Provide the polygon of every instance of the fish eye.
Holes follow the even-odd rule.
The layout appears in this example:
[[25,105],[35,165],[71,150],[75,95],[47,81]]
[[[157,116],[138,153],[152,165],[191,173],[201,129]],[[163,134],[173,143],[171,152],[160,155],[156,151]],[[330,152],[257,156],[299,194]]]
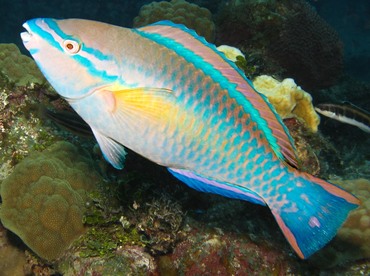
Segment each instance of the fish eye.
[[78,53],[81,47],[80,43],[74,40],[73,40],[68,39],[63,42],[64,49],[67,53],[74,54]]

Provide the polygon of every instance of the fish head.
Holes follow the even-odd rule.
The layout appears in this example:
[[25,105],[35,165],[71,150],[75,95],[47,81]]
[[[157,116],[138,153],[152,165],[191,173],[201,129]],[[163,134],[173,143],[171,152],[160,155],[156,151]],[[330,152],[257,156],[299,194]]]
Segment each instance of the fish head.
[[108,24],[93,21],[78,19],[69,19],[59,20],[48,18],[39,18],[29,20],[22,25],[27,31],[20,34],[24,45],[36,62],[42,72],[50,83],[60,95],[68,99],[77,99],[85,96],[104,86],[114,83],[118,78],[119,73],[118,63],[114,56],[110,54],[109,43],[103,43],[106,38],[108,42],[109,31],[107,34]]

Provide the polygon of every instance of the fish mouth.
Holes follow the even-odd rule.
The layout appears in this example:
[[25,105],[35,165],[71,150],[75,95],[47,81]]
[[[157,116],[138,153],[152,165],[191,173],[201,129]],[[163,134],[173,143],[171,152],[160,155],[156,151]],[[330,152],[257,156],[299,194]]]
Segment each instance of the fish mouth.
[[21,38],[24,44],[25,43],[26,43],[30,41],[32,37],[32,34],[29,27],[27,23],[25,23],[22,25],[26,30],[27,31],[20,33]]

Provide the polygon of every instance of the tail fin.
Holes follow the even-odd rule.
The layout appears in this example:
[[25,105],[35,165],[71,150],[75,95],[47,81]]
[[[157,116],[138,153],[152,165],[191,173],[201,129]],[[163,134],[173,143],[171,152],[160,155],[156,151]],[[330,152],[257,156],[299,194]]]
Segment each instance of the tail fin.
[[283,181],[290,184],[279,185],[277,196],[267,198],[266,201],[272,212],[283,233],[297,254],[303,259],[307,258],[327,244],[336,234],[337,231],[345,221],[350,211],[359,205],[359,200],[351,194],[332,184],[320,179],[314,177],[308,174],[296,171],[289,176],[290,183]]

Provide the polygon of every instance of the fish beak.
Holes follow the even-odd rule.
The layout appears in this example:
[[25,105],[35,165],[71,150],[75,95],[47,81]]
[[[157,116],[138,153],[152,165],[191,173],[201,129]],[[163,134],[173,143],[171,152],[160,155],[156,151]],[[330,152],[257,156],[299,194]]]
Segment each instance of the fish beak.
[[30,29],[27,23],[27,22],[22,25],[27,31],[26,32],[22,32],[20,35],[23,42],[24,43],[26,43],[31,40],[32,36],[32,32],[31,34]]

